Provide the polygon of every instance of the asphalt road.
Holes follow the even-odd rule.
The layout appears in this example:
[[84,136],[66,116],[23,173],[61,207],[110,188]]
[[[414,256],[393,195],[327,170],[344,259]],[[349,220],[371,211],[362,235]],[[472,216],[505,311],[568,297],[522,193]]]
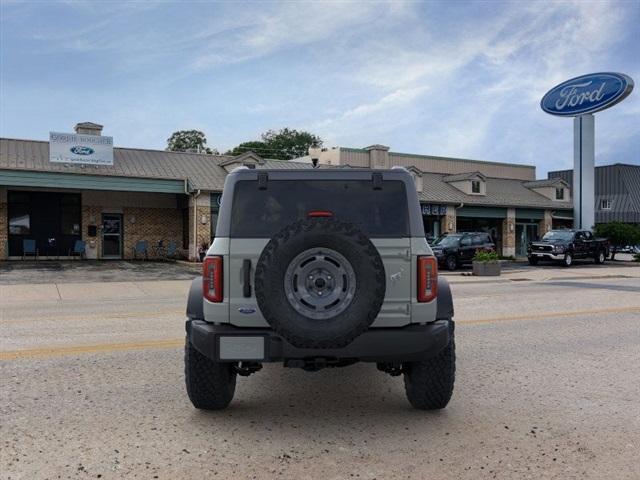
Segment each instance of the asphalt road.
[[454,285],[457,327],[458,376],[453,399],[446,410],[432,414],[411,409],[405,399],[401,379],[387,376],[370,364],[311,373],[270,365],[254,376],[239,379],[236,397],[228,410],[212,413],[194,411],[185,394],[182,367],[183,311],[187,281],[139,283],[127,287],[96,283],[96,296],[87,290],[68,300],[66,294],[40,302],[5,290],[0,309],[1,338],[0,359],[1,396],[0,401],[0,477],[4,479],[88,478],[186,479],[191,478],[290,478],[294,479],[487,478],[640,479],[640,307],[640,278],[601,278]]

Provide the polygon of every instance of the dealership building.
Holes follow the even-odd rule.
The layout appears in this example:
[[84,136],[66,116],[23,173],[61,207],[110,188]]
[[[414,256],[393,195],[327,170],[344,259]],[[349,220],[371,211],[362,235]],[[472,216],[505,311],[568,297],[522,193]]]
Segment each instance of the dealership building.
[[[595,166],[594,171],[594,192],[595,196],[594,207],[595,224],[606,223],[614,221],[633,224],[640,224],[640,165],[618,164],[603,166]],[[549,179],[562,179],[570,185],[573,185],[573,169],[548,172]]]
[[[102,125],[86,122],[75,125],[76,134],[51,133],[49,141],[0,138],[0,260],[22,258],[25,240],[35,244],[40,258],[66,258],[78,240],[84,241],[87,259],[130,259],[136,257],[135,245],[147,241],[149,257],[160,256],[170,243],[180,257],[195,259],[201,246],[209,244],[214,236],[219,205],[226,175],[238,166],[262,169],[313,169],[311,157],[288,161],[265,159],[252,152],[236,156],[214,155],[131,148],[114,148],[111,137],[102,137]],[[419,194],[426,234],[432,236],[459,231],[488,231],[493,237],[500,253],[506,256],[524,256],[527,242],[555,227],[570,226],[572,222],[571,181],[560,175],[537,181],[535,166],[439,157],[391,152],[387,146],[373,145],[363,149],[337,147],[319,150],[316,159],[320,168],[377,168],[406,167],[413,177]]]

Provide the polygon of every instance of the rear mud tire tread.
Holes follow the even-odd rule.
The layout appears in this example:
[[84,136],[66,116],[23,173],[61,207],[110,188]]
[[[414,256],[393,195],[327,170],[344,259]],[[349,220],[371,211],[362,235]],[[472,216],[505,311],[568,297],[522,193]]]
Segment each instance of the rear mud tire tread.
[[196,350],[187,337],[185,343],[185,377],[187,394],[195,408],[206,410],[218,410],[226,408],[232,400],[235,392],[236,380],[235,364],[214,362]]
[[442,351],[432,358],[419,362],[412,362],[404,365],[404,382],[407,399],[414,408],[424,410],[436,410],[445,408],[451,399],[454,387],[456,366],[455,365],[456,356],[455,349],[454,322],[450,320],[450,339],[448,344]]

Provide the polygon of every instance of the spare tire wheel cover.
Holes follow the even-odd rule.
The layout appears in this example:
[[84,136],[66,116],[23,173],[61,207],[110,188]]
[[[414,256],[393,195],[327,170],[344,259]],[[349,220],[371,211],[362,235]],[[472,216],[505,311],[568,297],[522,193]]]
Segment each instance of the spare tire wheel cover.
[[274,330],[291,344],[299,348],[337,348],[344,347],[365,331],[377,317],[383,303],[386,288],[384,265],[376,248],[362,231],[352,224],[337,221],[331,218],[315,218],[296,222],[284,228],[271,239],[263,251],[256,267],[255,278],[255,288],[257,303],[265,319]]

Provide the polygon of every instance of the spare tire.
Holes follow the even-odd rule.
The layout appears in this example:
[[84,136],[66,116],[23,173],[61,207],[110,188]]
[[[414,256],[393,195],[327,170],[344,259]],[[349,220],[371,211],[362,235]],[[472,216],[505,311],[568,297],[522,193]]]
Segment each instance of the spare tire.
[[325,217],[298,221],[284,228],[271,239],[263,251],[257,264],[255,275],[255,292],[258,305],[264,318],[275,331],[290,343],[299,348],[339,348],[347,345],[368,328],[377,316],[383,303],[386,289],[384,265],[377,250],[364,233],[354,225]]

